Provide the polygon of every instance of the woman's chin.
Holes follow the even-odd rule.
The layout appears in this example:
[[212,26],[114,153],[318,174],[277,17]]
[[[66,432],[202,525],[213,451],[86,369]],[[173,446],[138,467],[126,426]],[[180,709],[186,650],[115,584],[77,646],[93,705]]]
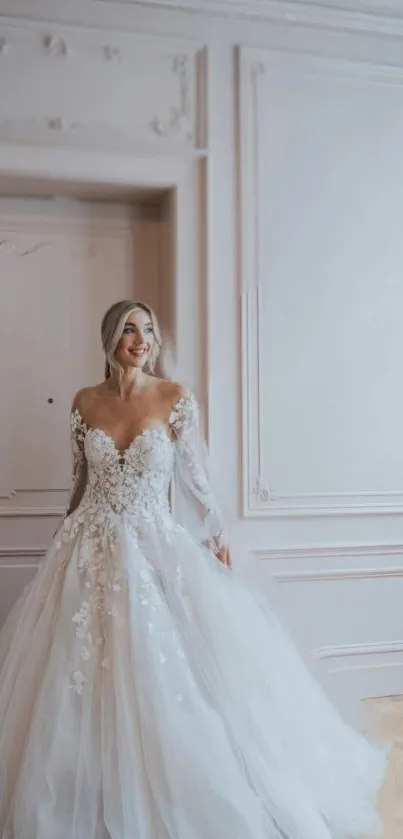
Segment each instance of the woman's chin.
[[147,358],[135,358],[133,357],[126,360],[123,366],[127,369],[143,370],[146,364]]

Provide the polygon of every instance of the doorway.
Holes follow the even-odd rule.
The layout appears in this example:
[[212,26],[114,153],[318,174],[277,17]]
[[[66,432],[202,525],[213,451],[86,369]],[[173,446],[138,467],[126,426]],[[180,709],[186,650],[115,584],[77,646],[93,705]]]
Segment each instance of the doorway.
[[0,626],[21,590],[31,578],[67,506],[71,479],[71,460],[68,418],[74,393],[82,387],[103,380],[104,363],[100,337],[100,320],[110,304],[120,299],[146,300],[156,312],[165,331],[173,332],[174,271],[173,266],[173,197],[168,191],[144,190],[126,194],[113,189],[80,189],[70,184],[69,188],[52,195],[50,185],[39,194],[17,192],[0,198],[0,255],[1,259],[0,330],[0,384],[2,399],[0,446]]

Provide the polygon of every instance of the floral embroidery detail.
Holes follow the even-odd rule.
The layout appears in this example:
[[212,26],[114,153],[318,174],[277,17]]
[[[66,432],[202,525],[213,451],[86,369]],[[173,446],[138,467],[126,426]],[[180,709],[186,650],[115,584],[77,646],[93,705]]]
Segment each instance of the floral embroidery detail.
[[82,695],[85,681],[85,678],[83,674],[79,669],[73,673],[71,685],[70,683],[69,687],[73,689],[77,694]]
[[86,434],[88,429],[86,425],[83,421],[79,412],[76,410],[71,413],[70,420],[71,440],[73,463],[73,485],[75,485],[82,466],[83,466],[85,458],[84,451],[84,443]]
[[[118,549],[122,534],[127,534],[133,546],[138,545],[141,553],[142,536],[147,537],[151,526],[167,545],[171,544],[173,532],[183,530],[172,518],[169,507],[168,492],[176,461],[183,462],[190,491],[195,496],[197,508],[204,510],[207,535],[205,541],[216,547],[221,537],[219,514],[210,490],[202,459],[195,443],[195,437],[199,432],[199,418],[196,400],[191,393],[177,401],[169,420],[170,430],[160,423],[152,425],[137,436],[125,452],[118,452],[112,439],[104,430],[88,427],[77,409],[71,413],[71,429],[73,460],[73,475],[75,481],[86,461],[86,484],[81,503],[65,520],[58,534],[57,543],[59,547],[80,536],[77,567],[85,593],[77,611],[72,617],[76,637],[80,643],[79,653],[82,664],[72,675],[70,686],[79,696],[84,692],[86,664],[96,653],[100,667],[107,671],[111,664],[107,650],[108,626],[111,621],[118,629],[124,625],[123,616],[126,612],[125,599],[127,592],[126,569],[120,565],[123,552]],[[183,650],[178,638],[161,634],[156,618],[164,597],[157,570],[146,564],[141,571],[136,593],[139,606],[148,610],[147,633],[155,636],[155,651],[161,665],[165,664],[172,650],[176,649],[178,661],[183,657]],[[185,608],[190,612],[190,605],[186,601]]]
[[73,623],[77,624],[76,635],[79,638],[85,638],[87,635],[90,622],[90,608],[88,603],[84,602],[81,606],[80,611],[75,614],[72,619]]
[[82,643],[80,654],[83,661],[87,661],[92,656],[93,650],[93,641],[91,631],[91,608],[88,602],[84,601],[81,606],[79,611],[74,614],[72,620],[76,625],[76,637],[84,642]]
[[179,460],[184,466],[186,471],[186,481],[196,499],[204,510],[205,518],[205,530],[208,534],[203,540],[203,545],[214,553],[219,548],[225,545],[227,540],[221,522],[221,515],[210,488],[206,470],[203,463],[204,451],[199,449],[203,443],[200,430],[200,420],[198,404],[195,397],[191,392],[178,401],[171,414],[169,422],[177,441],[177,452]]

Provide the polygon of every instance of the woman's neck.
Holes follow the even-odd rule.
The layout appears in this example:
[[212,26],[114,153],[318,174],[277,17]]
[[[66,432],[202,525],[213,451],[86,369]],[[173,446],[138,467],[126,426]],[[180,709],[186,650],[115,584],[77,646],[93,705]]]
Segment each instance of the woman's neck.
[[107,380],[108,387],[123,399],[125,400],[129,399],[133,392],[142,388],[147,377],[145,373],[140,369],[134,368],[130,368],[125,370],[121,379],[116,375],[112,374],[109,380]]

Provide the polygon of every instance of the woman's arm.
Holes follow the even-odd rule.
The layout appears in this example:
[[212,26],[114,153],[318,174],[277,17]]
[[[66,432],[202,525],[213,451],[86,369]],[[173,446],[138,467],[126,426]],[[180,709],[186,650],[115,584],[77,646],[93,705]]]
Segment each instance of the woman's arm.
[[72,473],[73,477],[72,484],[72,490],[66,517],[76,510],[80,503],[84,493],[87,480],[87,463],[84,450],[84,443],[86,428],[77,405],[77,396],[73,403],[70,419],[72,457]]
[[176,450],[173,485],[174,497],[174,513],[179,522],[187,529],[203,544],[210,549],[223,564],[231,566],[231,559],[222,517],[212,491],[208,477],[206,447],[201,433],[199,411],[196,399],[192,393],[185,392],[176,403],[170,416],[170,425],[176,441]]

